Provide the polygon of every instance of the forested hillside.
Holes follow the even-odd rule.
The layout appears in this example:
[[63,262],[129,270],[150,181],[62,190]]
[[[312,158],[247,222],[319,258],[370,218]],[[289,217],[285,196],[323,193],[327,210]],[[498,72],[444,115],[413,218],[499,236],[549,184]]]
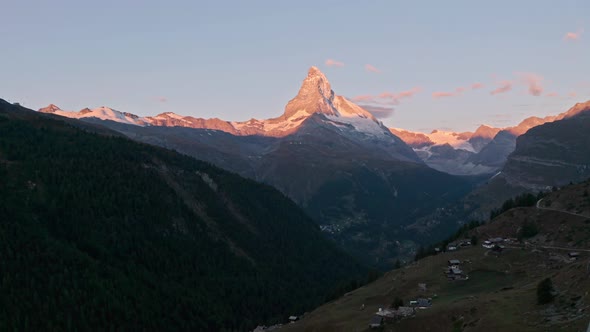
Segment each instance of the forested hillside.
[[302,313],[325,300],[326,295],[342,282],[363,279],[367,272],[323,238],[317,226],[292,202],[272,187],[239,177],[211,165],[174,152],[134,142],[128,139],[76,127],[69,123],[36,113],[0,100],[0,295],[0,330],[99,330],[113,328],[127,330],[245,330],[258,324],[284,319],[285,315]]

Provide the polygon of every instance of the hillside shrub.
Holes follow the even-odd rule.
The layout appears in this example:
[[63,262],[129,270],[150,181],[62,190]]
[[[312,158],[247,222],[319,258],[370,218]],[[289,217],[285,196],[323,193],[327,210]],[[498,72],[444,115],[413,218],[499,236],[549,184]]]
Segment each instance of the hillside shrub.
[[538,234],[539,232],[537,226],[533,223],[528,221],[523,224],[518,234],[518,239],[520,240],[530,238]]
[[555,299],[553,284],[550,278],[546,278],[538,284],[537,289],[537,303],[540,304],[546,304],[551,302]]

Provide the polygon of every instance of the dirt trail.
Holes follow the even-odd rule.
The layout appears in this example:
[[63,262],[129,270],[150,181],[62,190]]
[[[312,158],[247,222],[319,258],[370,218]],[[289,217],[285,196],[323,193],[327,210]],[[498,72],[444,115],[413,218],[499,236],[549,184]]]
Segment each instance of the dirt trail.
[[543,207],[540,206],[541,202],[544,199],[541,199],[537,201],[536,206],[537,209],[553,211],[564,213],[571,215],[577,216],[579,217],[590,218],[590,216],[588,216],[571,212],[563,210]]

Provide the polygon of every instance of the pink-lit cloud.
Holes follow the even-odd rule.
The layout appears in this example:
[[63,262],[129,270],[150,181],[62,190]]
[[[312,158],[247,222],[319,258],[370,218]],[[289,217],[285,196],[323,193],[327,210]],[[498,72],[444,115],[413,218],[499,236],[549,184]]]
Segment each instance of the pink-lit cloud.
[[354,102],[366,102],[373,101],[375,100],[375,96],[371,95],[361,95],[357,96],[350,99]]
[[334,66],[335,67],[343,67],[344,65],[344,63],[343,62],[332,59],[327,59],[324,64],[330,67]]
[[433,92],[432,95],[433,98],[438,98],[451,97],[456,95],[456,93],[454,92]]
[[581,38],[583,31],[582,29],[581,29],[576,32],[567,32],[564,36],[564,40],[569,41],[575,41]]
[[414,87],[412,89],[400,92],[396,94],[397,99],[408,98],[409,98],[418,93],[422,90],[421,89],[420,87]]
[[551,93],[547,93],[546,96],[549,97],[558,97],[559,95],[558,93],[554,92],[549,92]]
[[457,96],[461,94],[465,91],[465,88],[463,87],[458,87],[452,92],[446,92],[440,91],[434,92],[432,93],[432,97],[436,99],[441,98]]
[[398,105],[401,99],[410,98],[422,90],[419,86],[414,88],[396,93],[390,92],[383,92],[377,95],[361,95],[351,98],[352,102],[357,102],[365,109],[378,118],[386,118],[392,115],[394,111],[393,105]]
[[374,66],[370,64],[366,64],[365,67],[366,70],[370,72],[376,73],[380,73],[380,70],[378,69]]
[[484,85],[481,83],[478,82],[471,84],[471,89],[473,89],[473,90],[482,88]]
[[380,94],[377,96],[380,98],[396,98],[397,95],[393,93],[388,92],[384,92]]
[[490,94],[495,95],[508,92],[509,91],[512,89],[512,82],[510,81],[503,81],[501,82],[500,82],[498,87],[490,92]]
[[369,104],[388,105],[395,105],[399,104],[399,103],[398,99],[394,98],[393,96],[389,96],[384,94],[379,94],[381,95],[361,95],[350,98],[352,102]]
[[537,74],[533,73],[519,73],[520,78],[523,82],[525,84],[528,86],[528,92],[529,94],[535,96],[541,96],[544,90],[542,83],[544,79],[543,77]]
[[366,105],[362,104],[358,106],[360,106],[372,114],[377,118],[381,119],[390,117],[392,114],[393,116],[394,108],[392,107],[377,106],[371,105]]
[[400,99],[410,98],[417,93],[421,91],[421,87],[414,87],[414,88],[396,93],[392,92],[383,92],[377,95],[359,95],[350,99],[354,102],[362,102],[375,104],[388,105],[394,105],[398,104]]
[[569,94],[568,92],[568,97],[572,97],[572,98],[577,96],[577,93],[575,92],[570,92]]
[[154,100],[161,103],[166,103],[168,100],[168,98],[163,96],[157,96],[159,97],[154,97]]

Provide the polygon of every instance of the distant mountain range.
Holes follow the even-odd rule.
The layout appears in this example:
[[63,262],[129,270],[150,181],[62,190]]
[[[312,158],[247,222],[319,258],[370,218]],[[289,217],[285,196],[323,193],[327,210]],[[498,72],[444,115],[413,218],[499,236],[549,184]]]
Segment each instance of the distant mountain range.
[[[414,224],[448,225],[438,217],[441,207],[455,202],[473,189],[479,182],[490,178],[506,167],[514,167],[508,156],[514,152],[519,138],[532,128],[573,117],[586,110],[586,104],[578,104],[566,112],[553,116],[527,118],[515,127],[498,128],[482,125],[473,132],[460,133],[437,131],[427,134],[386,127],[370,113],[342,96],[336,95],[326,77],[319,69],[311,67],[297,95],[288,102],[282,115],[273,119],[238,122],[182,116],[169,112],[152,117],[142,117],[104,107],[66,113],[53,104],[39,111],[69,117],[106,126],[136,140],[176,150],[242,175],[272,185],[294,200],[319,222],[323,230],[350,252],[372,263],[384,266],[392,262],[382,259],[403,255],[412,249],[412,244],[402,244],[403,240],[417,240],[425,234],[415,234]],[[477,199],[467,204],[468,210],[484,203]],[[508,190],[492,201],[505,197],[518,191]],[[452,227],[438,229],[443,233]],[[451,210],[446,209],[443,213],[449,215]]]
[[414,149],[425,163],[435,169],[452,174],[461,175],[490,174],[499,170],[505,163],[509,154],[514,151],[517,137],[521,136],[530,129],[543,124],[563,119],[577,114],[579,106],[575,106],[571,109],[558,115],[541,118],[537,117],[529,117],[515,126],[503,128],[496,128],[485,125],[481,125],[475,132],[464,132],[460,133],[435,130],[429,134],[391,128],[392,133],[398,136]]
[[[498,128],[482,125],[473,132],[454,132],[435,130],[430,133],[414,132],[398,128],[387,128],[370,113],[342,96],[335,95],[325,75],[317,67],[311,67],[297,96],[288,103],[283,114],[279,117],[265,120],[252,119],[242,122],[225,121],[217,118],[206,119],[180,115],[170,112],[162,113],[152,117],[142,117],[126,112],[121,112],[104,106],[94,109],[86,108],[77,112],[64,111],[52,104],[38,111],[79,119],[99,119],[140,126],[182,127],[223,131],[235,136],[285,137],[297,132],[307,119],[315,114],[322,114],[326,122],[342,129],[351,129],[356,133],[362,133],[367,139],[371,138],[383,141],[395,141],[401,139],[414,150],[419,158],[429,166],[440,171],[456,175],[494,174],[503,166],[508,156],[515,148],[516,138],[532,128],[545,123],[562,119],[570,114],[573,110],[558,115],[541,118],[537,117],[529,117],[514,127]],[[403,155],[411,160],[418,161],[407,149],[398,158]],[[393,134],[388,136],[387,131]]]
[[530,191],[550,191],[554,187],[560,187],[571,182],[577,182],[590,178],[590,113],[590,101],[583,103],[579,103],[566,112],[561,114],[552,122],[547,122],[531,129],[517,138],[514,151],[509,155],[505,164],[489,181],[466,197],[467,205],[483,206],[477,210],[486,212],[491,207],[519,193]]
[[590,132],[590,101],[583,103],[579,103],[565,112],[557,116],[554,120],[532,128],[518,137],[514,137],[509,131],[501,131],[495,136],[495,141],[502,139],[506,141],[514,140],[514,151],[509,154],[505,163],[494,175],[488,177],[483,183],[457,202],[436,211],[432,214],[417,219],[415,223],[408,227],[424,232],[435,232],[446,229],[471,220],[487,220],[491,211],[507,200],[517,195],[527,192],[550,191],[573,182],[577,182],[590,178],[590,136],[586,133]]
[[[45,108],[41,112],[68,116],[106,126],[139,141],[172,149],[215,164],[244,176],[273,185],[302,206],[320,225],[324,231],[342,245],[346,250],[369,263],[385,267],[393,263],[392,258],[407,254],[412,247],[413,235],[407,234],[403,227],[419,216],[424,215],[440,206],[454,201],[472,189],[473,181],[439,172],[425,165],[412,148],[394,134],[370,113],[343,97],[335,94],[327,78],[317,68],[311,67],[296,96],[288,102],[282,115],[274,119],[239,122],[229,122],[216,119],[198,119],[166,113],[153,117],[132,117],[118,111],[109,121],[90,115],[96,111],[65,113],[53,107]],[[109,112],[102,107],[98,113],[102,115]]]

